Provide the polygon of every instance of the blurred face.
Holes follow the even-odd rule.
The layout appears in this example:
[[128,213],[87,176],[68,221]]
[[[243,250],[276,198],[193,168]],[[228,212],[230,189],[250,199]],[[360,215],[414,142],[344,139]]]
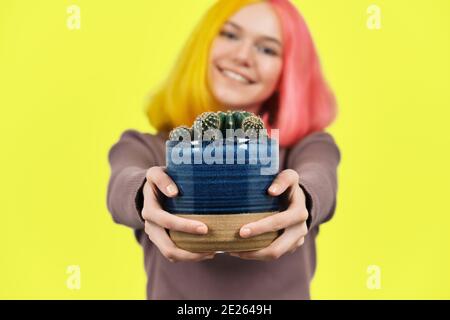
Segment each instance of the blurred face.
[[213,42],[210,53],[208,71],[208,81],[213,95],[219,103],[227,109],[244,109],[257,114],[262,103],[272,95],[277,88],[282,68],[282,42],[281,31],[277,16],[269,4],[263,3],[248,5],[228,19]]

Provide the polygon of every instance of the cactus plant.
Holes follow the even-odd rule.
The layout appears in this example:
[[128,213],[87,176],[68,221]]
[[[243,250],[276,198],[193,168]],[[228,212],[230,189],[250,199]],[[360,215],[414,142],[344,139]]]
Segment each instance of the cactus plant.
[[194,129],[197,130],[201,131],[205,131],[209,129],[220,129],[222,124],[220,116],[216,113],[212,112],[205,112],[196,118],[196,119],[194,123]]
[[188,127],[183,125],[184,126],[180,126],[172,130],[169,135],[169,140],[174,141],[189,141],[192,135],[191,130],[192,129]]
[[[194,134],[195,135],[201,138],[204,132],[211,129],[216,130],[220,130],[222,125],[222,121],[221,118],[218,113],[210,112],[205,112],[198,116],[194,122],[193,128]],[[215,134],[211,137],[212,141],[216,139],[216,135]]]
[[242,129],[246,132],[251,129],[258,131],[264,129],[264,124],[260,117],[254,116],[249,116],[242,121]]
[[242,123],[244,119],[248,117],[254,115],[251,113],[246,111],[242,111],[240,110],[238,111],[234,111],[233,114],[235,125],[236,128],[242,128]]
[[[202,139],[203,133],[210,129],[221,130],[223,136],[226,136],[226,129],[242,129],[248,136],[257,137],[260,130],[264,129],[264,124],[260,117],[257,116],[250,112],[240,110],[236,111],[232,111],[228,110],[227,112],[220,111],[216,113],[214,112],[204,112],[195,119],[192,129],[185,126],[178,127],[171,131],[170,136],[170,140],[180,141],[180,137],[186,137],[189,135],[195,139],[199,138]],[[218,137],[214,135],[210,138],[214,140]]]
[[242,122],[242,130],[244,131],[245,135],[249,137],[251,139],[257,139],[261,130],[264,129],[264,124],[260,118],[256,116],[252,115],[250,116],[245,118]]

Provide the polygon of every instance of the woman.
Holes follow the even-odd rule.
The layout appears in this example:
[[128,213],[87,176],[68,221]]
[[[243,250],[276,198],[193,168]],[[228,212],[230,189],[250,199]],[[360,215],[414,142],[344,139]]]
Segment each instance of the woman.
[[[143,134],[133,130],[126,131],[110,151],[109,156],[112,172],[108,188],[108,207],[115,222],[135,228],[136,237],[144,248],[145,268],[148,276],[147,295],[149,299],[309,299],[309,287],[315,268],[315,239],[320,224],[332,218],[336,203],[336,170],[340,160],[340,153],[332,137],[323,131],[335,118],[335,101],[322,76],[313,43],[305,23],[294,6],[286,0],[259,1],[219,0],[206,14],[187,43],[173,71],[160,90],[153,95],[148,110],[149,121],[158,131],[157,135]],[[283,230],[282,234],[268,247],[260,250],[230,254],[192,253],[176,247],[164,229],[169,229],[198,234],[208,233],[207,226],[201,222],[177,217],[166,212],[161,208],[158,190],[171,198],[177,195],[177,187],[165,172],[165,144],[170,129],[183,124],[189,124],[203,111],[244,109],[260,115],[268,128],[279,128],[280,156],[280,172],[267,192],[273,196],[284,195],[289,201],[287,210],[242,227],[240,237],[251,237],[268,231]]]

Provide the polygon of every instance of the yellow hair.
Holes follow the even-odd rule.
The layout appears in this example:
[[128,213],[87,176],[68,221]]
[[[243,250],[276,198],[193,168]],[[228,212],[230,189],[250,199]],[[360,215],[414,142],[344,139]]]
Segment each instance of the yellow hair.
[[244,6],[261,1],[262,0],[218,0],[206,13],[189,38],[169,76],[160,89],[153,94],[147,108],[147,114],[150,124],[158,131],[165,130],[169,131],[173,128],[184,124],[189,126],[195,119],[197,115],[207,111],[218,111],[220,106],[211,93],[208,86],[207,71],[210,48],[213,41],[228,18]]

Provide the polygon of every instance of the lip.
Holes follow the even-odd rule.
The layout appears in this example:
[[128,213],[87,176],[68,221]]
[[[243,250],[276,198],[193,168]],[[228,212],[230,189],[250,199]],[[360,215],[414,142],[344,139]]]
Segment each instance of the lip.
[[223,75],[223,71],[226,70],[228,70],[240,75],[245,78],[245,79],[249,81],[248,85],[251,85],[255,83],[256,82],[253,78],[246,74],[236,70],[232,68],[228,68],[222,67],[218,65],[216,65],[217,70]]

